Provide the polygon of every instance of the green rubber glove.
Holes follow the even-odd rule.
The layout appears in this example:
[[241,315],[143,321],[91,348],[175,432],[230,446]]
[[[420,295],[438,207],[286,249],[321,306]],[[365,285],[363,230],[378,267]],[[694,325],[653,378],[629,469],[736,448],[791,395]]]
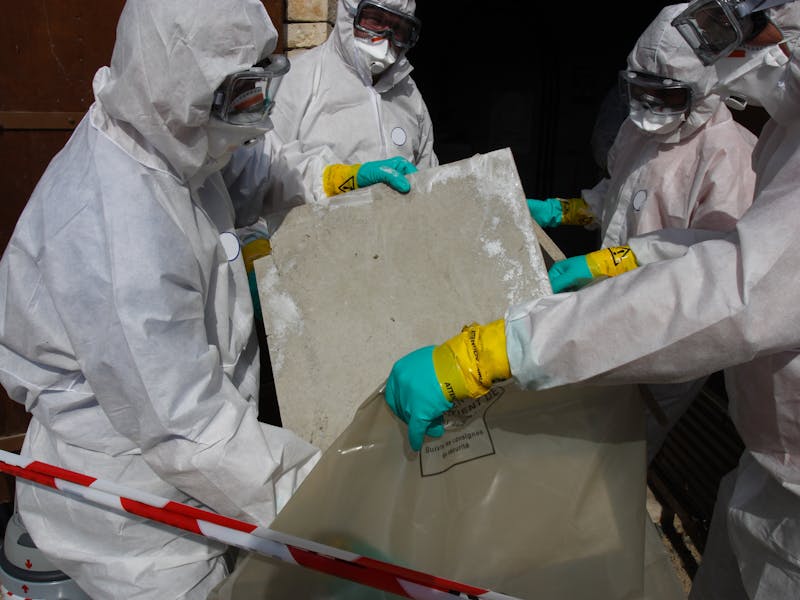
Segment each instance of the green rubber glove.
[[385,183],[397,191],[404,193],[410,191],[410,184],[404,175],[417,172],[417,167],[404,158],[398,156],[388,159],[363,163],[357,171],[357,181],[358,187],[364,187],[378,183]]
[[494,383],[511,377],[506,347],[505,322],[501,319],[483,326],[475,323],[464,327],[461,332],[441,345],[423,347],[407,355],[396,362],[387,381],[384,395],[387,403],[396,416],[408,424],[409,443],[416,452],[420,449],[426,434],[432,437],[440,437],[444,432],[442,415],[452,407],[451,401],[467,398],[476,398],[486,394]]
[[548,198],[544,200],[527,199],[528,208],[531,216],[542,228],[552,228],[561,225],[563,212],[561,202],[558,198]]
[[385,388],[385,399],[394,414],[408,425],[408,439],[413,450],[419,451],[426,435],[433,437],[441,437],[444,433],[443,414],[453,406],[443,395],[434,367],[433,358],[434,346],[427,346],[413,351],[396,362],[392,369]]
[[398,156],[388,159],[368,162],[361,164],[338,164],[328,165],[323,172],[323,188],[327,196],[332,196],[378,183],[385,183],[397,191],[404,193],[410,192],[410,184],[405,175],[417,172],[417,167],[403,157]]
[[579,255],[557,262],[549,269],[548,274],[554,294],[564,291],[569,291],[581,288],[587,284],[593,279],[587,263],[585,255]]
[[594,252],[565,259],[554,264],[547,273],[554,293],[579,289],[587,284],[593,279],[599,277],[613,277],[638,267],[635,255],[629,246],[625,245],[616,247],[606,248]]

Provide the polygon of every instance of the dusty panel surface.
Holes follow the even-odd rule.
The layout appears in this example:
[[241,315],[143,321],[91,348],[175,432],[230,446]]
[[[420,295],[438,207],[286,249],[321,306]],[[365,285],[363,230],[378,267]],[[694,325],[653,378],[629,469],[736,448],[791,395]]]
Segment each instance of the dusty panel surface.
[[380,184],[338,196],[325,206],[306,205],[292,210],[272,239],[272,255],[256,262],[258,285],[283,425],[325,450],[349,424],[358,406],[383,383],[396,359],[419,346],[441,343],[471,321],[483,323],[502,317],[508,305],[550,293],[549,280],[511,152],[507,148],[410,175],[412,191],[404,196]]

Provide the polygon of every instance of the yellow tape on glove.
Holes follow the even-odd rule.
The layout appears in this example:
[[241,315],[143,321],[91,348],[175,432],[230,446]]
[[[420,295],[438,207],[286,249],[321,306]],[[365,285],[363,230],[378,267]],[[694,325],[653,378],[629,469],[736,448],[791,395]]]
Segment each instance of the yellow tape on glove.
[[466,398],[476,398],[488,392],[493,382],[511,378],[506,348],[505,321],[501,319],[484,326],[475,323],[464,327],[460,333],[440,346],[434,347],[433,356],[434,368],[444,395],[450,401]]
[[271,245],[268,239],[260,238],[244,245],[242,249],[242,254],[245,264],[246,270],[248,273],[252,271],[254,261],[265,256],[268,256],[271,252]]
[[585,256],[589,270],[593,277],[597,277],[603,275],[612,277],[639,267],[634,254],[629,245],[614,247],[604,249],[590,253]]
[[326,195],[330,197],[338,194],[351,191],[358,188],[357,179],[357,173],[362,164],[349,165],[343,164],[333,164],[326,167],[323,173],[323,189]]
[[562,210],[562,224],[586,226],[591,224],[595,221],[595,217],[589,206],[583,198],[572,198],[568,199],[560,199]]

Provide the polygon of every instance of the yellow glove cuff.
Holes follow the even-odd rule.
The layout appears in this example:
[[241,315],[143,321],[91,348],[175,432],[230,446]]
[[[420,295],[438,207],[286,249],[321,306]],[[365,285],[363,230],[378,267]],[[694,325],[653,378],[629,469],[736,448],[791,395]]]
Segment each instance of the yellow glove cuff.
[[451,401],[467,397],[476,398],[488,392],[493,382],[510,378],[511,374],[507,356],[504,319],[501,319],[484,326],[475,323],[464,327],[460,333],[440,346],[434,347],[433,356],[434,368],[445,398]]
[[586,226],[591,224],[595,221],[595,217],[589,206],[583,198],[572,198],[568,199],[560,199],[562,210],[562,224]]
[[638,267],[634,253],[628,245],[608,248],[590,253],[585,256],[589,270],[593,277],[597,277],[603,275],[612,277],[634,269]]
[[243,245],[242,254],[245,264],[246,270],[248,273],[252,271],[254,261],[270,254],[271,252],[271,245],[268,239],[260,238]]
[[343,164],[334,164],[327,166],[323,172],[323,189],[326,195],[330,197],[338,194],[351,191],[358,188],[357,181],[357,173],[362,164],[349,165]]

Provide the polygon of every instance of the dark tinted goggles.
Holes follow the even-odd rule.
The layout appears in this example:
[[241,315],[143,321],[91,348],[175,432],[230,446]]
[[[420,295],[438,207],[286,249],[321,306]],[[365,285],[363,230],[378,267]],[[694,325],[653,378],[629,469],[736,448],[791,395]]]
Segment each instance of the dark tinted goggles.
[[381,38],[388,38],[392,44],[400,48],[411,48],[417,43],[421,27],[421,23],[415,16],[407,14],[392,8],[377,0],[362,0],[358,5],[354,21],[354,28],[366,37]]
[[666,115],[683,114],[691,109],[692,92],[690,86],[677,80],[666,78],[652,74],[627,70],[622,70],[620,74],[620,82],[621,90],[631,107],[644,107],[656,114]]

